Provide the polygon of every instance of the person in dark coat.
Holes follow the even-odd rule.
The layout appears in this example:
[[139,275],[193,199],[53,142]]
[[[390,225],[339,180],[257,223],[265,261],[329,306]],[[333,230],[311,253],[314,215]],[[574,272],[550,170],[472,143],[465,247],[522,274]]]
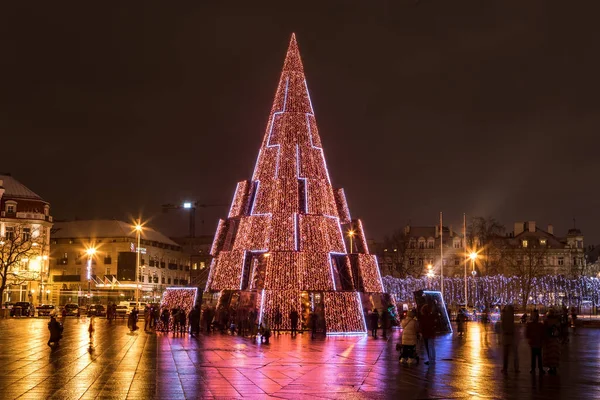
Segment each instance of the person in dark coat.
[[547,314],[546,319],[544,322],[545,334],[543,350],[543,365],[549,368],[548,372],[553,375],[556,374],[560,359],[560,345],[561,323],[560,318],[556,313],[554,309],[550,309]]
[[199,334],[200,330],[200,311],[198,306],[196,304],[192,310],[189,315],[189,319],[190,329],[191,336],[196,336]]
[[294,338],[297,334],[297,330],[299,318],[299,316],[298,312],[294,309],[292,309],[289,315],[291,326],[291,334]]
[[391,324],[391,314],[388,308],[384,308],[381,315],[381,326],[384,340],[385,339],[387,339],[387,334]]
[[138,315],[138,311],[136,307],[134,307],[130,313],[129,315],[128,322],[128,327],[132,333],[138,329],[137,325]]
[[429,305],[425,304],[421,309],[421,315],[419,319],[419,324],[424,345],[427,353],[428,359],[424,364],[434,364],[436,360],[436,356],[435,345],[434,339],[436,331],[436,319],[432,313]]
[[274,328],[277,334],[280,335],[280,331],[282,322],[282,314],[279,308],[277,308],[274,317]]
[[509,304],[503,309],[501,316],[502,335],[503,355],[503,366],[502,373],[508,373],[509,352],[513,354],[514,371],[519,373],[518,343],[518,334],[515,330],[514,315],[514,307]]
[[376,308],[370,315],[369,318],[371,327],[371,331],[373,338],[377,338],[377,333],[379,321],[379,314]]
[[179,315],[178,313],[179,319],[180,333],[185,333],[186,331],[187,319],[185,310],[180,308],[179,311]]
[[63,328],[61,324],[56,320],[55,316],[51,316],[50,321],[48,324],[48,328],[50,332],[50,337],[48,342],[48,346],[52,346],[52,344],[57,345],[59,344],[59,341],[62,337]]
[[168,333],[169,329],[169,323],[170,317],[169,310],[166,308],[164,308],[161,314],[161,316],[160,318],[163,325],[163,330]]
[[530,346],[531,354],[531,368],[530,373],[535,375],[536,361],[539,369],[539,374],[542,375],[545,373],[542,365],[542,349],[545,333],[544,325],[539,320],[539,311],[533,310],[531,321],[526,324],[526,337]]

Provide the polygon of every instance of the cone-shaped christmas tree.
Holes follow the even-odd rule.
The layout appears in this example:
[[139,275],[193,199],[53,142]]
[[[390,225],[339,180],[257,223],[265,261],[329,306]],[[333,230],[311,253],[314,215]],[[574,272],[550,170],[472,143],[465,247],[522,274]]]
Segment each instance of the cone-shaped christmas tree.
[[[370,300],[364,293],[382,293],[383,289],[379,270],[375,256],[369,254],[361,222],[351,220],[343,189],[333,190],[329,176],[295,36],[292,35],[262,144],[258,156],[252,179],[238,183],[227,219],[219,221],[211,253],[214,257],[207,285],[207,291],[221,291],[230,303],[234,290],[237,306],[246,309],[256,307],[261,318],[273,319],[278,309],[283,316],[282,327],[289,330],[290,322],[287,317],[292,309],[297,310],[306,324],[309,311],[313,311],[325,324],[327,332],[366,332],[366,326],[362,303]],[[347,248],[343,232],[346,228],[351,249]]]

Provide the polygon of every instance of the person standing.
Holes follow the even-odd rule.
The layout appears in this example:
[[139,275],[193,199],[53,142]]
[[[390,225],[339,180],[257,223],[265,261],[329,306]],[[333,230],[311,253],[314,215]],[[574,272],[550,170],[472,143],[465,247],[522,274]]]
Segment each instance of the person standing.
[[513,354],[514,371],[519,373],[518,343],[518,337],[515,331],[514,314],[514,307],[510,304],[503,309],[501,316],[502,337],[503,351],[503,366],[502,373],[508,373],[509,353]]
[[163,308],[160,319],[163,325],[163,330],[168,333],[169,331],[169,320],[170,318],[169,311],[167,308]]
[[379,314],[377,310],[378,309],[374,309],[372,313],[370,314],[369,318],[371,330],[372,337],[376,339],[377,337],[377,333],[379,321]]
[[48,341],[48,346],[57,345],[59,344],[59,341],[62,337],[63,328],[61,324],[56,320],[55,316],[51,316],[50,318],[50,322],[48,324],[48,328],[50,332],[50,337]]
[[199,334],[200,330],[200,311],[198,305],[195,305],[192,311],[191,311],[189,315],[190,333],[192,337],[196,337]]
[[432,313],[428,304],[425,304],[421,309],[421,315],[419,320],[419,324],[424,343],[425,348],[427,353],[428,361],[425,362],[426,365],[435,364],[436,360],[436,356],[435,345],[434,339],[436,331],[436,321],[434,316]]
[[539,321],[539,312],[535,309],[532,314],[531,321],[526,324],[526,337],[530,346],[531,356],[531,368],[530,373],[535,375],[536,364],[536,360],[537,362],[540,376],[545,373],[542,365],[542,348],[545,334],[543,325]]
[[549,368],[548,372],[552,375],[556,374],[560,358],[560,341],[561,322],[554,309],[550,309],[547,314],[546,319],[544,322],[545,337],[543,351],[544,356],[543,361],[543,365]]
[[173,324],[173,334],[176,335],[179,331],[180,320],[179,315],[179,310],[176,306],[173,310],[172,308],[171,317]]
[[291,326],[291,334],[293,338],[297,335],[297,331],[299,316],[298,312],[294,309],[292,309],[289,315]]
[[381,326],[384,340],[385,339],[387,339],[387,334],[391,324],[391,314],[388,308],[384,308],[381,315]]
[[282,322],[282,314],[279,308],[277,308],[275,313],[274,320],[274,327],[277,334],[278,335],[280,335],[280,331]]
[[464,310],[460,309],[457,314],[456,320],[457,324],[457,326],[458,336],[462,336],[465,334],[466,328],[466,326],[465,328],[467,318],[464,312]]
[[572,306],[574,307],[571,307],[571,318],[573,335],[576,335],[577,318],[578,316],[576,307]]
[[187,322],[187,318],[185,310],[182,308],[180,308],[179,311],[179,317],[180,333],[186,333]]
[[138,329],[137,324],[138,315],[138,311],[136,307],[133,307],[132,311],[130,313],[128,320],[128,326],[131,332],[133,332],[137,330]]
[[149,328],[151,324],[152,314],[152,309],[148,306],[146,306],[144,312],[144,320],[145,318],[144,325],[144,331],[148,331]]
[[411,310],[407,313],[407,317],[403,319],[401,325],[403,330],[401,339],[402,351],[399,361],[403,363],[410,363],[419,361],[416,352],[416,348],[418,336],[417,336],[419,329],[418,322],[416,318],[415,312]]

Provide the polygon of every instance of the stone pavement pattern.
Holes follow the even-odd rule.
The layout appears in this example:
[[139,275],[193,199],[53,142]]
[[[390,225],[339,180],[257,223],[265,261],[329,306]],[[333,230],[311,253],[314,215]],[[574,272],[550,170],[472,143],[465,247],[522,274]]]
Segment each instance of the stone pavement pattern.
[[124,321],[110,323],[97,319],[93,347],[90,351],[86,321],[71,319],[66,320],[64,337],[58,349],[52,351],[46,344],[48,338],[47,319],[0,319],[0,399],[91,399],[96,398],[115,399],[278,398],[288,399],[303,398],[346,399],[373,398],[537,398],[568,398],[587,399],[600,398],[600,329],[582,329],[563,350],[559,376],[532,377],[529,373],[529,348],[523,340],[520,347],[521,371],[518,375],[511,370],[507,376],[500,374],[501,354],[496,333],[484,332],[482,325],[470,322],[468,335],[464,338],[447,335],[437,338],[438,363],[434,366],[418,365],[399,365],[395,345],[401,332],[395,331],[389,341],[361,336],[319,338],[313,341],[305,334],[293,339],[288,335],[273,338],[270,346],[255,344],[249,339],[217,334],[195,338],[141,332],[129,334]]

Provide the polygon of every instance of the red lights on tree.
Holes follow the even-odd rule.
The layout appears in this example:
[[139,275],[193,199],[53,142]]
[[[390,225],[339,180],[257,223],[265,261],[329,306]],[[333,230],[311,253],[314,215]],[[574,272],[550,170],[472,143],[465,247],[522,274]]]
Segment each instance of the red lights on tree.
[[[348,257],[342,224],[352,223],[344,191],[332,187],[295,37],[292,36],[251,181],[238,182],[227,220],[219,222],[211,254],[215,255],[206,289],[211,291],[232,290],[257,290],[257,305],[265,318],[272,318],[277,307],[286,316],[292,308],[300,312],[307,307],[306,292],[318,294],[319,305],[310,304],[311,308],[323,310],[328,332],[365,332],[365,326],[360,297],[356,290],[373,293],[382,293],[383,289],[376,259],[369,254],[361,222],[357,222],[356,248],[353,257]],[[284,328],[289,323],[284,319]]]

